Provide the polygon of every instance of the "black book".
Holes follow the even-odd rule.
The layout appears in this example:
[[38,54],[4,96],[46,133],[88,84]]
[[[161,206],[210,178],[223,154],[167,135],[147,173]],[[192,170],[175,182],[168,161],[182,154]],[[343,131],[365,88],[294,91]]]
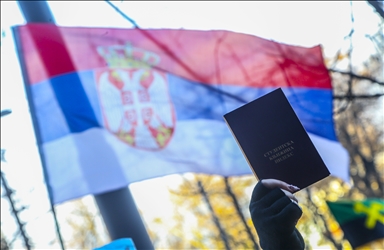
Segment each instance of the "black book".
[[329,171],[290,104],[282,90],[279,88],[224,115],[225,120],[255,175],[259,180],[272,178],[284,181],[289,184],[294,185],[302,189],[330,175]]

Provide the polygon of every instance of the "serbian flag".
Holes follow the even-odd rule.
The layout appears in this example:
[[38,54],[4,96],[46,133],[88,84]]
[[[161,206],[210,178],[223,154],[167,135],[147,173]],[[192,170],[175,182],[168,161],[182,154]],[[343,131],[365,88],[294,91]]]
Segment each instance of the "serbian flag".
[[344,237],[348,240],[353,248],[361,247],[368,243],[381,239],[384,239],[384,199],[373,199],[369,199],[358,201],[352,201],[350,200],[333,202],[327,201],[327,204],[344,233]]
[[50,24],[29,24],[15,27],[14,31],[29,98],[36,122],[37,132],[48,183],[54,203],[59,203],[89,194],[98,194],[126,186],[130,183],[170,174],[190,172],[228,176],[243,175],[252,173],[223,119],[224,114],[277,88],[282,88],[331,172],[344,180],[348,180],[348,156],[336,138],[332,114],[332,87],[328,72],[323,63],[321,47],[305,48],[281,44],[254,36],[219,30],[207,31],[160,29],[127,29],[60,27]]

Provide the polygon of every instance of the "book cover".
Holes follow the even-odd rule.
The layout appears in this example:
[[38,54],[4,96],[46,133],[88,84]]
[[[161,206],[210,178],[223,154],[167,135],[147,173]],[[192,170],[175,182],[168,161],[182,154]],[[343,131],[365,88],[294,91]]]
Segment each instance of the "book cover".
[[302,189],[330,175],[328,170],[321,157],[312,142],[281,88],[275,90],[224,115],[225,120],[256,177],[259,179],[279,179]]

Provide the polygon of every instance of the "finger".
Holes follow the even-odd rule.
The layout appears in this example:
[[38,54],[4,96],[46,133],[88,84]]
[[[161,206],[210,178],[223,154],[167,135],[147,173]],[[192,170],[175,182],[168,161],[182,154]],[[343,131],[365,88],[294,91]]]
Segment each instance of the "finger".
[[254,188],[252,194],[251,198],[251,202],[254,202],[259,200],[263,197],[270,192],[273,190],[267,187],[260,181],[259,181]]
[[281,210],[282,211],[278,214],[279,220],[283,225],[294,227],[301,216],[302,214],[302,210],[295,204],[291,202],[291,203]]
[[276,215],[280,214],[283,209],[284,211],[284,208],[292,203],[292,202],[288,197],[284,196],[274,202],[269,208],[270,213]]
[[285,190],[281,189],[285,194],[289,198],[297,204],[298,202],[297,198],[290,192]]
[[280,188],[275,188],[258,200],[251,200],[250,206],[253,207],[263,208],[268,208],[278,200],[283,197],[285,197],[285,195]]
[[292,200],[290,200],[294,203],[302,210],[301,206],[299,205],[297,201]]
[[291,185],[283,181],[275,179],[264,179],[260,181],[262,182],[262,184],[267,187],[272,189],[273,188],[278,187],[284,190],[291,192],[295,192],[300,190],[301,189],[293,185]]

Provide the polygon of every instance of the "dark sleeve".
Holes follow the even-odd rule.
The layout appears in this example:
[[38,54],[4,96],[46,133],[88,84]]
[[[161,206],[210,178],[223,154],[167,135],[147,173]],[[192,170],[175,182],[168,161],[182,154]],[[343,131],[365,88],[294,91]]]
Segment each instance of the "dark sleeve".
[[280,188],[270,189],[266,187],[260,181],[255,187],[252,194],[250,205],[250,212],[253,223],[259,236],[261,247],[265,250],[277,250],[281,249],[288,250],[300,250],[304,249],[305,245],[304,241],[299,231],[295,227],[298,220],[302,214],[301,208],[290,200]]

